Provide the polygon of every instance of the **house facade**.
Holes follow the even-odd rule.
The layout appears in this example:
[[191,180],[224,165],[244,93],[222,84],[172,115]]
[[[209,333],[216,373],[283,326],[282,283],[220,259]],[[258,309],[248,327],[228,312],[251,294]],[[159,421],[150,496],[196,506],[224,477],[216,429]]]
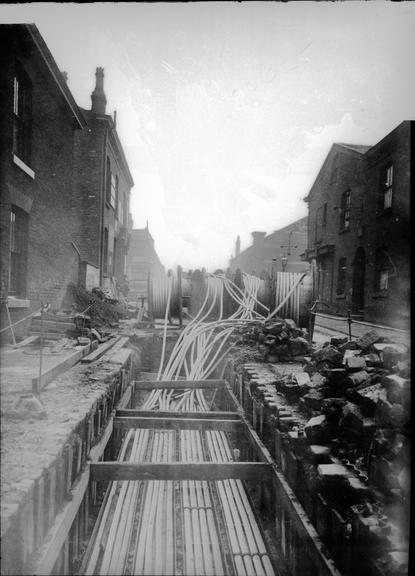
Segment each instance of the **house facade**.
[[306,271],[308,267],[307,263],[303,261],[301,256],[305,251],[307,244],[307,216],[279,230],[275,231],[268,235],[264,232],[257,231],[252,232],[253,244],[241,252],[240,249],[240,241],[239,236],[236,242],[235,249],[235,255],[230,261],[230,269],[233,273],[238,269],[249,274],[260,276],[263,271],[268,273],[285,271],[290,272],[302,272]]
[[[67,284],[78,280],[78,255],[72,244],[74,228],[78,225],[77,216],[71,212],[74,177],[73,171],[75,134],[86,126],[86,120],[73,98],[62,75],[35,25],[1,25],[0,30],[1,40],[0,61],[1,89],[3,104],[0,111],[1,235],[1,275],[2,303],[7,297],[12,321],[25,317],[39,307],[40,301],[57,305],[64,294]],[[16,333],[24,329],[24,325],[16,327]]]
[[127,258],[127,275],[129,286],[128,299],[133,301],[148,297],[148,279],[150,274],[154,278],[163,276],[165,271],[163,266],[155,249],[154,240],[147,227],[140,229],[134,229],[131,231],[129,248]]
[[374,146],[355,146],[344,144],[333,145],[306,199],[309,207],[307,259],[311,264],[314,280],[314,298],[323,301],[326,305],[325,311],[344,316],[350,311],[352,315],[366,321],[407,329],[409,321],[410,259],[410,223],[409,219],[410,193],[411,140],[414,132],[414,122],[405,121]]
[[82,110],[87,122],[86,127],[77,133],[75,139],[75,186],[72,210],[75,214],[81,214],[80,226],[76,232],[76,243],[80,254],[82,283],[88,288],[99,286],[115,294],[125,281],[126,269],[126,261],[131,223],[129,209],[131,188],[134,184],[122,146],[117,134],[115,118],[106,113],[106,98],[104,90],[104,72],[102,68],[96,68],[96,85],[91,97],[91,110]]
[[11,324],[3,306],[7,303],[12,323],[29,318],[15,327],[16,337],[24,335],[30,323],[30,314],[39,309],[41,304],[50,304],[52,309],[59,309],[69,283],[79,283],[89,288],[100,286],[116,294],[125,283],[126,263],[129,235],[132,224],[129,209],[129,198],[133,182],[116,129],[115,119],[106,114],[106,101],[103,85],[104,76],[101,68],[97,68],[91,110],[82,110],[76,103],[67,85],[65,74],[60,71],[52,55],[35,25],[0,25],[0,88],[4,103],[0,110],[0,149],[1,229],[0,236],[1,328]]

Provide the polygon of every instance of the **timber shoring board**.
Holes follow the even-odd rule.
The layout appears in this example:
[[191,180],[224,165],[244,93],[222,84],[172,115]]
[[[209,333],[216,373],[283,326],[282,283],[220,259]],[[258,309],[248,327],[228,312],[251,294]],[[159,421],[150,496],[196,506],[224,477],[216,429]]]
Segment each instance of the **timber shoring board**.
[[214,419],[196,418],[192,419],[184,418],[160,418],[154,417],[150,418],[132,417],[114,417],[114,429],[119,430],[144,428],[155,429],[159,429],[192,430],[190,429],[201,430],[222,430],[230,432],[237,431],[244,425],[241,420]]
[[66,540],[70,529],[79,509],[87,489],[90,477],[90,469],[87,467],[71,491],[72,498],[58,514],[55,519],[54,524],[46,536],[46,544],[35,554],[34,569],[32,573],[39,575],[48,575],[52,573],[52,570]]
[[117,405],[117,409],[124,410],[122,409],[127,409],[127,408],[131,403],[133,393],[133,389],[131,384],[126,389],[122,396]]
[[98,359],[102,356],[118,342],[122,337],[118,336],[98,346],[98,348],[93,352],[82,358],[81,363],[91,363]]
[[224,380],[215,380],[196,380],[192,381],[188,380],[162,381],[134,381],[134,391],[139,390],[147,390],[170,389],[184,390],[191,389],[207,389],[222,388],[226,385]]
[[153,411],[130,409],[117,409],[115,415],[117,417],[127,417],[154,418],[156,417],[161,419],[170,418],[199,419],[202,417],[203,419],[236,420],[240,418],[240,412],[227,412],[223,411],[201,412],[191,411],[187,412],[161,411]]
[[145,463],[115,462],[96,462],[90,464],[90,475],[92,481],[139,480],[196,480],[211,481],[231,479],[238,479],[252,481],[258,480],[258,478],[269,481],[273,472],[272,465],[264,463],[243,463],[239,462],[225,463],[200,462],[194,463],[185,462],[163,463]]

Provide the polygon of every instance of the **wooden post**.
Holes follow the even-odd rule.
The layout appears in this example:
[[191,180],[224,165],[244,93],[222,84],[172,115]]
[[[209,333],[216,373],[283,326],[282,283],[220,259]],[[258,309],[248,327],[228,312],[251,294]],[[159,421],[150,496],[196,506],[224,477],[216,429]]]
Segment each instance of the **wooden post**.
[[9,310],[7,298],[6,299],[4,302],[5,307],[6,309],[9,326],[12,336],[13,345],[16,345],[16,341],[12,323]]
[[352,339],[352,319],[351,312],[349,309],[347,312],[348,331],[348,335],[349,343]]
[[39,352],[40,350],[39,361],[39,376],[38,381],[32,380],[32,392],[39,396],[42,389],[42,373],[43,351],[43,304],[41,304],[40,315],[40,345]]
[[178,312],[179,326],[182,327],[183,323],[182,299],[182,270],[181,266],[177,266],[177,275],[178,297]]
[[147,287],[148,303],[148,314],[150,325],[154,326],[154,317],[153,298],[153,294],[152,277],[150,268],[149,267],[148,273],[148,277],[147,281],[148,283]]

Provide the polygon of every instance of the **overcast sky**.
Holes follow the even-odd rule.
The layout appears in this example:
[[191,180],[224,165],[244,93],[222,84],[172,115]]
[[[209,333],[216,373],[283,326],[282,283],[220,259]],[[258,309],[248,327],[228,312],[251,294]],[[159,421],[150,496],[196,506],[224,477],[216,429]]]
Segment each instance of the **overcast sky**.
[[304,200],[333,141],[373,145],[404,120],[415,119],[415,4],[411,2],[295,2],[121,3],[69,4],[35,3],[19,5],[0,5],[0,22],[35,22],[61,70],[68,71],[70,88],[79,106],[90,108],[96,66],[104,66],[108,114],[117,109],[117,127],[135,183],[130,204],[135,228],[145,227],[147,220],[163,265],[214,268],[227,266],[238,233],[244,250],[250,243],[252,230],[274,231],[308,214]]

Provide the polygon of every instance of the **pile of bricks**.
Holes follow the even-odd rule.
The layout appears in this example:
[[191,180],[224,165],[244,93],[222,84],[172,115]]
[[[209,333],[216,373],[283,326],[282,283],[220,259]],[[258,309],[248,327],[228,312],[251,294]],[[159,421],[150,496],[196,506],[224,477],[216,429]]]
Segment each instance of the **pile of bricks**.
[[410,436],[409,431],[410,375],[409,351],[406,346],[386,341],[373,331],[354,341],[334,339],[316,348],[292,372],[280,365],[252,363],[236,367],[237,377],[243,381],[243,404],[255,428],[276,459],[316,528],[345,574],[352,573],[358,566],[375,574],[393,576],[405,573],[408,553]]
[[298,328],[293,320],[289,319],[274,318],[270,320],[247,327],[240,330],[241,335],[240,342],[251,346],[256,346],[259,353],[262,357],[263,361],[272,363],[293,361],[300,362],[304,361],[304,357],[310,353],[310,345],[306,337],[307,335],[304,329]]

